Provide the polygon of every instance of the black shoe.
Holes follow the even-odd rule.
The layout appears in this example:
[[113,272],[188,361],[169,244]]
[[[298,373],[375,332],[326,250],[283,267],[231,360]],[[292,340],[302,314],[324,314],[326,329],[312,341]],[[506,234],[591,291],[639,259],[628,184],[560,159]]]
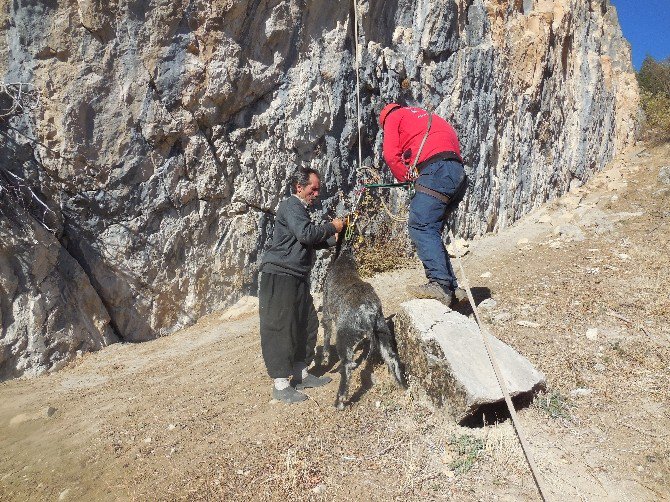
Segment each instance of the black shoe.
[[300,381],[294,380],[296,389],[299,390],[324,386],[332,381],[331,377],[325,376],[318,377],[309,373],[308,372],[307,376]]
[[289,403],[297,403],[305,400],[309,397],[302,393],[296,391],[293,387],[289,386],[289,387],[279,390],[274,387],[273,386],[272,395],[273,398],[282,402]]

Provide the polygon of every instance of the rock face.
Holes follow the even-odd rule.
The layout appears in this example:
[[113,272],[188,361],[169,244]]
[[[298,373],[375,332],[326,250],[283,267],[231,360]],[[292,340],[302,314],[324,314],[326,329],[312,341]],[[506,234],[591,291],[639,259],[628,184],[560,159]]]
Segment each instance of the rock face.
[[84,352],[99,349],[118,340],[109,324],[110,318],[86,275],[77,262],[72,258],[51,233],[40,225],[18,205],[14,207],[4,205],[0,212],[0,346],[0,380],[22,375],[36,375],[48,369],[56,368],[74,357],[78,350]]
[[[442,407],[460,423],[475,414],[484,406],[503,402],[504,398],[489,358],[476,322],[456,312],[449,310],[437,300],[412,300],[401,304],[401,310],[395,321],[395,331],[399,355],[412,384],[419,386],[435,406]],[[490,337],[491,346],[511,397],[530,393],[545,386],[545,377],[533,367],[531,363],[512,348],[495,338]]]
[[[0,81],[30,84],[40,99],[0,120],[0,147],[30,154],[0,160],[8,185],[25,182],[53,212],[58,225],[46,224],[65,252],[77,261],[108,313],[113,331],[123,340],[140,341],[171,333],[257,289],[257,263],[272,230],[274,208],[288,192],[288,175],[300,164],[318,168],[324,173],[321,214],[337,206],[339,190],[348,194],[358,183],[355,77],[353,71],[353,11],[349,2],[283,0],[93,1],[0,0]],[[605,0],[523,1],[477,0],[359,1],[362,99],[362,150],[365,164],[381,165],[381,139],[375,114],[384,102],[404,97],[434,109],[455,124],[474,184],[456,219],[458,232],[467,236],[502,228],[544,201],[567,190],[572,179],[585,180],[634,138],[638,96],[628,45],[622,37],[614,9]],[[27,322],[31,314],[5,302],[2,316],[11,310]],[[46,328],[33,336],[52,336]],[[3,196],[0,209],[13,203]]]

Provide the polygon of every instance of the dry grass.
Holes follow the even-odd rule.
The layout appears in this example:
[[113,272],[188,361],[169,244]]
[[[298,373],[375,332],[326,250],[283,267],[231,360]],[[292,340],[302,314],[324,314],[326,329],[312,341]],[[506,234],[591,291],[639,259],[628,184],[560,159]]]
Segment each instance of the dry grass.
[[[357,232],[354,243],[354,247],[359,267],[359,272],[362,277],[370,277],[376,274],[411,266],[414,264],[412,245],[407,235],[406,225],[407,207],[402,205],[400,210],[388,201],[390,193],[385,192],[368,190],[360,206],[360,217],[357,224]],[[387,210],[399,218],[395,220],[389,217],[373,223],[369,215],[375,215]]]

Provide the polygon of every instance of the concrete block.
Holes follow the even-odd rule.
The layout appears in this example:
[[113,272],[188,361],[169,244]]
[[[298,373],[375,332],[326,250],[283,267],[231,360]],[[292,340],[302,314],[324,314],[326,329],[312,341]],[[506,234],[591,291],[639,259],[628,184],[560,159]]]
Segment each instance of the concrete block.
[[[403,303],[394,323],[399,355],[412,387],[418,387],[435,406],[443,408],[458,421],[462,422],[475,415],[483,407],[504,402],[504,397],[489,358],[477,322],[461,314],[450,310],[436,300],[418,299]],[[529,395],[545,386],[545,377],[530,362],[511,347],[491,336],[491,346],[512,398],[523,395]]]

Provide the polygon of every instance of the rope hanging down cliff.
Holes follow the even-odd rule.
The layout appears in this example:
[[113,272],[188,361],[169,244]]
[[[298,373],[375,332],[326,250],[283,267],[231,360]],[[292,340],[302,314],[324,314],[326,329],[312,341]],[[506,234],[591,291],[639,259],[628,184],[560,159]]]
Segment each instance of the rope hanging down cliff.
[[[459,265],[462,273],[469,301],[475,314],[489,359],[492,366],[502,392],[516,432],[540,496],[543,501],[547,501],[541,479],[531,451],[517,418],[513,403],[501,372],[488,340],[489,335],[482,324],[475,302],[470,289],[460,257],[458,256]],[[354,68],[356,75],[357,112],[358,150],[358,170],[362,172],[362,141],[360,95],[360,80],[359,76],[360,58],[358,28],[359,19],[358,6],[358,0],[353,0],[354,20],[354,37],[355,59]],[[353,235],[353,228],[358,217],[357,210],[366,188],[379,187],[391,187],[412,185],[413,182],[398,184],[364,184],[353,206],[345,237],[348,241]],[[429,119],[427,129],[412,168],[413,177],[416,178],[416,164],[429,132],[432,120],[432,111],[429,111]],[[450,238],[453,242],[454,238],[453,233],[449,231]]]
[[[353,239],[355,225],[359,215],[358,207],[364,198],[365,192],[370,189],[389,188],[400,188],[411,189],[411,183],[395,183],[387,184],[381,183],[381,176],[377,170],[370,166],[363,166],[362,159],[362,118],[360,91],[360,70],[361,52],[359,46],[359,26],[360,20],[358,0],[353,0],[354,24],[354,69],[356,80],[357,127],[358,145],[358,165],[356,170],[363,178],[362,186],[358,189],[354,191],[355,195],[351,210],[347,220],[347,229],[345,236],[347,240]],[[407,221],[407,217],[400,217],[392,213],[392,212],[381,197],[379,203],[391,219],[398,222],[403,222]],[[364,178],[367,174],[370,178]]]

